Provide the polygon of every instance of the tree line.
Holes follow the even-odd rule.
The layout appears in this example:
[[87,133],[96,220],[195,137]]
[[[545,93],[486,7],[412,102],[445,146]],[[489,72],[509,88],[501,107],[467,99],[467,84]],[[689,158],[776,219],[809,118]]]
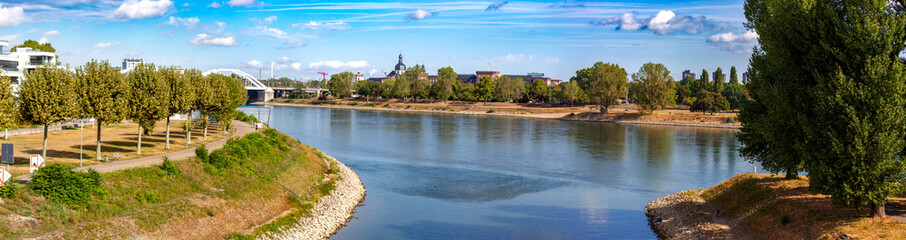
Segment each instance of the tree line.
[[744,144],[740,151],[742,156],[772,172],[785,172],[788,179],[798,178],[799,172],[807,172],[811,191],[829,195],[833,201],[851,207],[868,207],[873,217],[884,217],[888,198],[906,190],[906,89],[906,60],[900,57],[906,47],[906,0],[850,1],[817,0],[799,1],[749,0],[744,5],[748,28],[759,33],[759,46],[754,50],[750,62],[751,82],[746,85],[752,101],[745,102],[739,115],[742,127],[738,137]]
[[[598,62],[590,67],[577,70],[576,75],[567,82],[549,87],[543,80],[536,79],[531,83],[505,75],[495,78],[483,75],[475,84],[463,83],[457,79],[458,74],[450,67],[438,69],[436,82],[430,84],[423,66],[416,65],[397,78],[387,79],[383,82],[369,81],[354,82],[355,75],[350,71],[331,75],[326,85],[333,96],[344,98],[352,96],[354,92],[365,98],[397,98],[405,100],[436,100],[441,101],[452,100],[492,102],[541,102],[555,104],[599,104],[602,112],[606,112],[608,108],[621,103],[628,93],[630,101],[637,104],[647,113],[657,109],[682,104],[689,105],[691,110],[716,112],[739,108],[742,103],[747,100],[744,87],[738,80],[735,67],[731,67],[731,76],[728,84],[723,78],[722,69],[718,68],[716,74],[720,77],[710,82],[707,71],[703,70],[701,80],[687,77],[677,83],[670,75],[670,71],[662,64],[646,63],[635,73],[631,75],[631,81],[627,81],[628,72],[617,64]],[[292,85],[283,81],[273,81],[285,85]]]
[[[198,110],[204,117],[200,119],[204,127],[204,135],[202,139],[206,139],[210,116],[215,116],[225,129],[230,129],[235,110],[247,102],[247,93],[241,80],[220,74],[212,74],[205,76],[197,69],[182,70],[175,67],[157,67],[153,64],[139,64],[127,74],[122,74],[119,68],[111,66],[108,61],[92,60],[73,71],[50,65],[40,66],[33,71],[26,73],[26,80],[21,82],[18,97],[11,94],[10,84],[0,84],[0,129],[22,124],[42,125],[44,129],[42,156],[46,157],[48,125],[76,118],[95,118],[97,127],[97,146],[96,159],[101,160],[101,140],[102,126],[119,123],[124,120],[130,120],[138,124],[137,154],[141,155],[142,135],[152,133],[155,123],[166,118],[166,149],[170,148],[170,116],[176,114],[188,114]],[[188,117],[185,123],[187,145],[191,137],[192,121]],[[9,82],[8,77],[0,76],[0,82]]]

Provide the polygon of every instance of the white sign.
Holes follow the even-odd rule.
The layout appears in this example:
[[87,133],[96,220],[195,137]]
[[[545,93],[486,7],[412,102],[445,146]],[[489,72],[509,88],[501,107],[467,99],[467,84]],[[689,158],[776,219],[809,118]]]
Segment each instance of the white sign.
[[6,182],[10,180],[11,176],[11,174],[4,168],[6,167],[0,167],[0,186],[4,186],[6,183]]
[[30,173],[33,173],[37,171],[39,167],[43,166],[45,160],[44,159],[41,155],[31,155],[30,158]]

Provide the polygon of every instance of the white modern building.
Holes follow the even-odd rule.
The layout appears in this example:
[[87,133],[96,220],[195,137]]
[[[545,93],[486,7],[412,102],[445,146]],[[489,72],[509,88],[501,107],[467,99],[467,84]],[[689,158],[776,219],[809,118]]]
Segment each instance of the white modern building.
[[136,66],[143,63],[143,59],[127,58],[123,60],[123,61],[121,70],[125,72],[129,71]]
[[37,67],[46,63],[57,65],[56,57],[55,53],[49,52],[44,52],[29,48],[22,47],[10,52],[6,52],[10,45],[8,41],[0,40],[0,71],[0,75],[9,76],[13,92],[17,93],[21,82],[25,80],[25,74],[35,70]]

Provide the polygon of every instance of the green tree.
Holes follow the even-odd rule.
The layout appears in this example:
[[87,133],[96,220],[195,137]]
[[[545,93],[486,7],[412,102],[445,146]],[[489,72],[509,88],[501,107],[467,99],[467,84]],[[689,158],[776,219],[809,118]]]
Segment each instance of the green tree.
[[725,86],[725,80],[723,76],[724,76],[722,69],[719,66],[715,72],[714,71],[715,76],[709,88],[709,91],[716,93],[718,93],[722,92]]
[[21,44],[13,47],[10,51],[17,51],[15,50],[21,47],[25,47],[30,48],[44,52],[50,52],[54,54],[55,50],[49,42],[47,43],[42,44],[37,41],[29,39],[25,41]]
[[738,76],[737,75],[737,71],[735,66],[731,66],[730,75],[729,84],[739,84]]
[[328,83],[328,88],[331,93],[336,97],[341,98],[345,98],[351,96],[354,85],[353,86],[353,81],[355,77],[354,73],[347,71],[339,73],[330,76],[330,80]]
[[616,64],[597,62],[592,67],[584,69],[577,70],[576,75],[569,80],[575,81],[586,94],[590,102],[596,104],[600,105],[601,112],[607,112],[608,107],[618,104],[620,98],[625,96],[628,85],[627,78],[627,74],[626,70]]
[[739,109],[742,105],[747,99],[745,92],[745,87],[741,84],[737,82],[733,83],[731,82],[726,86],[721,94],[728,101],[729,105],[729,109],[736,110],[734,109]]
[[458,98],[459,100],[472,101],[477,101],[479,100],[478,93],[478,88],[473,84],[463,84],[461,88],[459,95],[458,93]]
[[381,83],[382,89],[381,96],[385,98],[393,98],[396,96],[395,89],[396,85],[395,83],[396,79],[390,79],[384,80],[382,84]]
[[81,107],[81,112],[87,117],[95,118],[97,122],[96,159],[101,161],[102,157],[101,140],[102,126],[121,122],[126,117],[127,109],[127,101],[128,89],[125,76],[121,74],[119,69],[110,65],[108,61],[101,61],[93,60],[76,69],[77,84],[75,89],[78,93],[79,104]]
[[139,64],[131,70],[127,76],[129,89],[127,100],[128,111],[127,118],[132,120],[139,125],[138,129],[137,148],[137,154],[141,156],[142,137],[144,132],[151,131],[158,120],[169,116],[169,104],[166,102],[170,100],[169,87],[166,80],[162,77],[153,64]]
[[[10,82],[9,76],[4,76],[0,74],[0,127],[5,130],[10,127],[14,126],[16,124],[17,116],[17,108],[15,98],[12,94],[12,90],[11,85],[6,83]],[[8,135],[4,138],[8,140]],[[3,71],[0,69],[0,73]]]
[[576,82],[572,81],[568,81],[570,82],[560,83],[561,88],[560,95],[560,100],[568,102],[572,105],[573,104],[577,101],[578,97],[579,89],[579,87]]
[[482,76],[479,80],[477,92],[477,97],[486,103],[492,99],[496,96],[497,82],[492,78],[488,76]]
[[690,110],[695,111],[699,111],[699,110],[703,112],[707,111],[712,114],[716,112],[723,111],[729,109],[729,104],[727,100],[722,96],[720,94],[711,92],[706,90],[704,90],[699,92],[699,93],[695,99],[695,101],[690,108]]
[[410,96],[411,96],[412,91],[411,90],[412,81],[411,83],[408,78],[402,77],[398,78],[396,78],[395,81],[392,81],[393,85],[393,90],[392,92],[394,96],[400,99],[405,100]]
[[697,97],[698,91],[705,90],[710,90],[712,86],[712,84],[710,80],[710,76],[708,72],[704,69],[703,68],[699,81],[698,86],[700,86],[700,88],[694,93]]
[[521,96],[525,88],[524,85],[525,83],[522,78],[512,78],[508,76],[501,76],[496,79],[497,84],[497,88],[495,90],[496,94],[496,98],[501,101],[507,102],[515,99]]
[[235,117],[236,109],[246,103],[248,99],[247,92],[241,79],[237,77],[228,77],[221,75],[215,75],[212,80],[217,82],[213,84],[219,89],[222,94],[218,94],[217,99],[218,104],[216,104],[217,108],[213,110],[213,112],[222,126],[222,130],[227,131],[231,137],[234,129],[233,126],[232,121]]
[[668,102],[672,102],[667,99],[675,97],[672,87],[673,78],[669,76],[670,72],[663,64],[657,64],[649,62],[643,65],[638,72],[632,75],[633,83],[630,87],[630,91],[631,99],[645,111],[650,113],[658,107],[662,108],[667,106]]
[[360,96],[365,96],[366,100],[367,103],[368,101],[368,97],[372,94],[372,90],[370,86],[364,81],[360,82],[359,81],[359,86],[357,89],[357,94]]
[[528,98],[534,101],[542,101],[546,94],[549,89],[545,82],[540,79],[535,79],[532,83],[526,86],[526,94]]
[[[175,67],[158,68],[158,72],[167,84],[169,89],[168,113],[172,114],[188,114],[192,109],[195,102],[196,94],[192,80],[181,70]],[[167,116],[166,123],[166,132],[165,149],[170,149],[170,118]]]
[[[217,103],[215,102],[216,98],[215,95],[220,93],[215,92],[215,90],[211,80],[211,75],[205,76],[198,69],[190,69],[185,73],[194,87],[196,98],[194,103],[193,110],[197,110],[201,113],[199,119],[204,127],[201,143],[204,144],[206,141],[207,130],[209,126],[210,122],[209,118],[211,111]],[[191,128],[187,132],[187,140],[191,138]],[[190,124],[188,121],[186,124]]]
[[446,105],[447,98],[448,100],[452,94],[453,96],[454,90],[455,82],[459,82],[456,79],[458,75],[453,69],[453,68],[448,66],[443,68],[438,69],[437,74],[437,81],[434,85],[435,89],[436,97],[443,100]]
[[[770,98],[796,101],[785,103],[796,109],[786,118],[795,120],[785,123],[804,130],[798,135],[787,135],[792,141],[801,143],[794,146],[804,160],[809,176],[810,188],[819,193],[831,195],[832,200],[852,207],[869,206],[872,217],[885,217],[884,206],[889,197],[902,192],[906,164],[903,160],[906,140],[906,74],[899,56],[906,47],[906,1],[816,1],[812,2],[784,1],[760,1],[750,0],[745,6],[748,27],[759,33],[761,47],[753,53],[750,72],[755,72],[753,82],[766,81],[749,89],[754,102],[763,102]],[[768,114],[748,116],[754,118],[765,117],[775,120],[781,117]],[[765,152],[773,152],[775,146],[765,146]],[[791,73],[781,80],[779,73]],[[748,131],[759,132],[763,129],[749,128]],[[742,111],[749,111],[748,103]]]
[[64,69],[49,65],[43,65],[26,74],[26,80],[20,84],[19,99],[20,103],[19,108],[19,115],[23,121],[33,124],[39,124],[44,126],[44,131],[42,151],[42,156],[46,158],[47,138],[48,126],[53,123],[66,120],[78,115],[78,96],[75,90],[76,82],[75,75]]

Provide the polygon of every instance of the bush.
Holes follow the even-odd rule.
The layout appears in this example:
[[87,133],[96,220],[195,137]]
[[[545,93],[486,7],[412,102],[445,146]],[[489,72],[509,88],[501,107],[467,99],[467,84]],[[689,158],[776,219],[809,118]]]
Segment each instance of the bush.
[[100,187],[102,180],[101,175],[92,169],[87,172],[79,172],[73,171],[73,167],[59,163],[52,163],[41,168],[33,175],[32,179],[28,184],[31,190],[53,201],[57,201],[68,204],[81,204],[87,202],[91,196],[98,195],[102,195],[102,191]]
[[352,102],[347,104],[350,106],[356,106],[359,104],[356,102]]
[[159,167],[161,175],[162,176],[177,176],[181,174],[181,170],[171,161],[167,157],[163,157],[163,162]]
[[211,165],[220,169],[226,168],[230,167],[231,163],[228,160],[223,149],[217,149],[212,152],[208,158],[207,164],[211,164]]
[[247,115],[242,111],[238,110],[235,110],[234,119],[236,119],[236,120],[248,123],[256,123],[259,121],[258,120],[255,116],[251,114]]
[[736,118],[731,116],[732,117],[727,117],[727,120],[725,120],[729,123],[735,123],[737,122]]
[[197,160],[201,162],[207,162],[208,158],[208,151],[204,145],[201,145],[196,148],[195,152]]
[[18,198],[21,194],[21,192],[18,186],[12,183],[5,183],[7,184],[1,187],[0,188],[0,198],[9,199],[13,199]]
[[143,191],[145,192],[140,192],[135,195],[135,199],[141,204],[153,203],[157,203],[161,201],[162,197],[157,192],[151,191]]
[[330,194],[331,191],[335,189],[335,184],[332,182],[324,184],[323,184],[319,186],[319,191],[322,196],[326,196]]
[[376,107],[376,104],[372,103],[367,103],[362,106],[371,107]]
[[487,113],[493,113],[496,111],[493,109],[491,109],[486,112]]

